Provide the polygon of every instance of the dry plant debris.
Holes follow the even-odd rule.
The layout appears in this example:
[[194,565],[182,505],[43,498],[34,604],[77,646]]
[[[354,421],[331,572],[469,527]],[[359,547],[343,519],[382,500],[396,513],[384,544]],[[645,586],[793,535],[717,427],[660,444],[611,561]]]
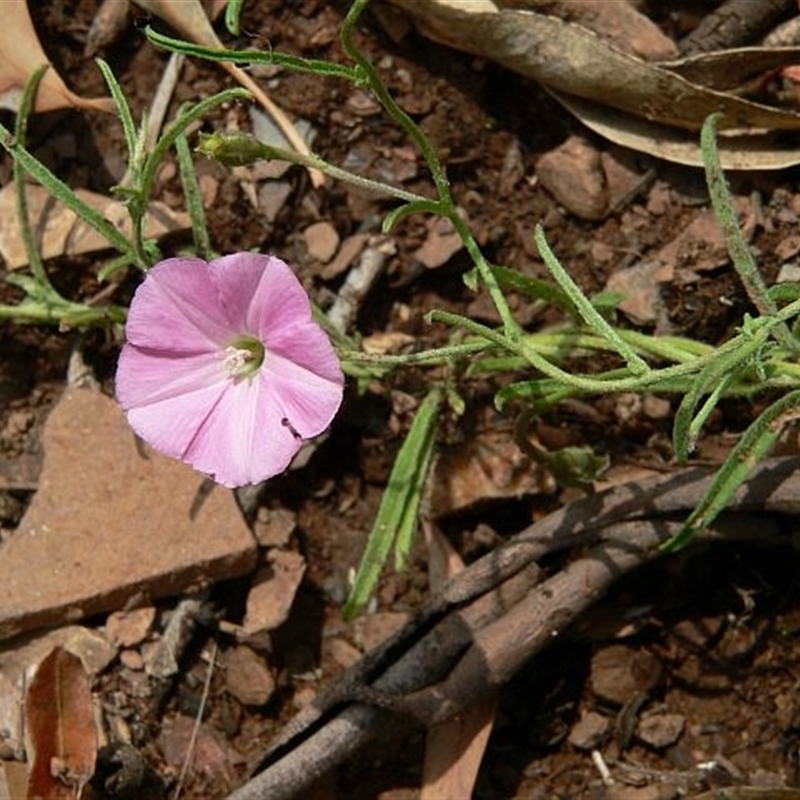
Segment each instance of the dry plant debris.
[[[222,490],[169,478],[169,495],[154,494],[139,471],[120,474],[104,457],[157,469],[107,418],[104,404],[81,394],[73,417],[58,404],[50,421],[73,431],[52,449],[53,424],[45,431],[46,464],[38,479],[30,443],[65,363],[59,339],[29,331],[2,339],[0,390],[3,549],[38,570],[18,592],[21,625],[38,625],[37,595],[58,587],[51,554],[38,556],[24,535],[16,546],[10,529],[55,524],[59,533],[38,543],[64,545],[70,595],[48,598],[47,620],[61,626],[50,632],[6,640],[0,654],[0,753],[22,758],[19,713],[25,677],[56,646],[80,655],[116,745],[98,754],[97,779],[119,789],[132,772],[159,769],[132,796],[156,798],[187,769],[186,797],[194,799],[260,792],[247,778],[295,709],[301,712],[277,764],[304,767],[283,789],[305,797],[304,783],[384,728],[401,737],[414,772],[370,770],[374,752],[355,757],[308,791],[327,796],[409,796],[412,780],[424,793],[509,798],[542,795],[664,800],[714,784],[716,796],[789,798],[798,794],[790,765],[798,740],[794,690],[778,674],[792,674],[797,624],[796,597],[748,550],[738,563],[710,549],[712,564],[696,578],[697,562],[678,558],[647,574],[660,601],[633,605],[635,580],[564,633],[564,618],[606,585],[597,564],[616,564],[618,578],[629,566],[606,541],[562,539],[574,549],[575,565],[561,584],[554,580],[569,557],[553,551],[495,591],[499,572],[484,577],[490,602],[471,601],[475,564],[443,586],[453,605],[426,606],[436,570],[456,561],[436,529],[472,561],[571,497],[526,461],[492,410],[477,420],[466,439],[447,440],[428,499],[433,520],[430,549],[415,553],[410,573],[386,575],[373,613],[349,625],[338,615],[347,580],[419,387],[398,382],[353,400],[347,421],[307,462],[262,491],[239,496],[257,540],[226,492],[220,519],[243,546],[210,569],[208,540],[195,549],[194,528],[207,519]],[[697,324],[717,335],[732,318],[722,301],[743,305],[713,223],[699,202],[693,173],[629,154],[629,168],[603,140],[580,128],[519,77],[413,37],[406,17],[385,23],[394,44],[362,30],[393,90],[448,155],[453,185],[479,240],[502,262],[540,277],[543,266],[531,242],[534,221],[543,220],[583,286],[627,293],[620,310],[636,323],[679,334]],[[432,334],[423,314],[439,302],[496,322],[484,298],[467,298],[457,271],[465,256],[450,232],[423,220],[406,219],[391,240],[369,238],[385,205],[346,187],[314,188],[300,169],[244,167],[234,177],[202,161],[201,190],[218,242],[226,249],[281,247],[343,332],[367,326],[364,347],[378,353],[411,351]],[[524,7],[562,16],[559,33],[589,41],[571,25],[595,29],[600,61],[630,65],[609,50],[621,48],[648,80],[668,74],[697,85],[703,103],[728,93],[753,69],[779,69],[789,53],[733,52],[675,61],[673,37],[635,26],[644,18],[627,3],[554,2]],[[296,119],[313,119],[319,147],[363,171],[416,189],[426,176],[417,154],[383,127],[373,99],[276,71],[260,78]],[[536,430],[548,444],[590,440],[616,456],[612,475],[634,480],[610,494],[645,501],[643,475],[673,468],[664,427],[673,410],[665,397],[626,397],[568,405]],[[758,191],[740,205],[749,239],[771,269],[796,270],[798,204],[794,187],[778,174],[755,182]],[[306,53],[335,52],[336,9],[310,0],[278,9],[257,35]],[[685,159],[684,144],[590,99],[562,97],[589,124],[649,153]],[[417,649],[374,681],[370,669],[413,630],[426,656],[441,667],[427,623],[444,639],[454,660],[470,652],[452,683],[433,684]],[[128,582],[144,554],[177,532],[187,557],[166,567],[149,597]],[[125,83],[145,107],[162,62],[138,44]],[[176,87],[175,104],[219,84],[219,72],[189,61]],[[793,527],[791,490],[769,514],[746,518],[757,532],[782,538]],[[717,436],[700,450],[703,457],[727,452],[742,411],[736,404],[715,420]],[[47,257],[59,255],[58,280],[73,280],[70,222]],[[777,166],[795,157],[789,153],[741,151],[739,164]],[[114,128],[89,117],[110,165],[116,157]],[[433,724],[425,760],[422,738],[403,726],[409,711]],[[510,3],[475,3],[485,14],[532,21]],[[99,587],[84,578],[104,573],[114,550],[127,571]],[[609,532],[629,543],[654,531],[644,519]],[[91,629],[64,625],[79,604],[83,613],[103,610]],[[529,557],[512,545],[498,551],[500,573]],[[596,496],[571,507],[580,524],[597,516]],[[163,173],[164,210],[178,208],[171,170]],[[303,751],[303,723],[319,724],[320,747]],[[199,573],[216,590],[178,598]],[[252,124],[246,109],[225,109],[223,125]],[[520,318],[536,320],[527,300],[511,297]],[[20,525],[18,508],[39,482],[39,491]],[[60,775],[80,781],[88,768],[65,765]],[[200,688],[210,680],[206,715],[198,715]],[[71,537],[82,520],[103,533]],[[88,341],[92,354],[108,359],[108,344]],[[441,708],[463,711],[463,719],[437,719]],[[519,665],[524,648],[539,649],[527,668]],[[210,640],[221,642],[219,663],[209,661]],[[2,777],[11,785],[15,762],[5,760]],[[375,17],[388,21],[392,8],[375,6]],[[90,515],[98,504],[110,509],[100,522]],[[795,563],[789,547],[773,560]],[[134,46],[122,38],[120,64]],[[176,506],[189,534],[169,516]],[[780,446],[797,453],[789,431]],[[486,692],[485,707],[467,702]],[[111,486],[102,499],[91,488]]]

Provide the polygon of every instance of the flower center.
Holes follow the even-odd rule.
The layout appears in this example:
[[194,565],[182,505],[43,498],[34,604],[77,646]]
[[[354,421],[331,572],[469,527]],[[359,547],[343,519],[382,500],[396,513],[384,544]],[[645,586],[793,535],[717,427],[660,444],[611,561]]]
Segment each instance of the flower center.
[[235,379],[253,376],[260,369],[265,357],[265,349],[261,342],[252,337],[241,336],[224,350],[224,365],[231,377]]

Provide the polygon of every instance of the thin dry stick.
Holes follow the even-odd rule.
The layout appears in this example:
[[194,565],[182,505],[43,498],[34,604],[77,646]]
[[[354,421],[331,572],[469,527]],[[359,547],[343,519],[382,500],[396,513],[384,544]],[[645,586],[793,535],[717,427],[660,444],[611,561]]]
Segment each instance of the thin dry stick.
[[[575,503],[530,528],[456,577],[441,596],[432,600],[410,626],[350,670],[319,698],[317,708],[304,710],[273,751],[267,769],[231,795],[231,800],[254,800],[265,795],[275,800],[297,797],[318,777],[357,751],[378,729],[391,723],[390,708],[430,724],[449,718],[510,678],[530,657],[540,651],[620,576],[660,554],[658,547],[682,525],[680,518],[702,498],[711,478],[707,470],[691,470],[637,485],[625,485]],[[800,514],[800,460],[792,458],[763,461],[732,501],[733,513],[721,520],[703,538],[750,539],[781,535],[780,526],[741,512],[753,509],[781,514]],[[545,553],[593,540],[600,544],[537,587],[537,576],[518,571]],[[513,584],[516,590],[503,601],[500,595]],[[669,513],[680,515],[674,520],[663,518]],[[519,591],[529,589],[521,599]]]
[[763,36],[778,22],[789,15],[796,4],[795,0],[728,0],[713,11],[706,15],[697,27],[678,44],[682,56],[749,45]]
[[[148,152],[155,146],[176,87],[185,58],[182,54],[172,53],[165,68],[157,89],[150,103],[147,119],[146,147]],[[120,187],[130,187],[133,177],[133,173],[130,163],[126,172],[119,183]]]
[[206,679],[204,683],[202,695],[184,760],[172,800],[179,800],[182,789],[183,783],[187,774],[192,761],[197,738],[210,691],[210,687],[214,672],[218,648],[217,640],[213,640],[211,652],[208,665]]
[[[290,800],[301,796],[317,778],[355,753],[381,730],[392,728],[392,713],[382,706],[394,705],[394,711],[409,714],[426,723],[435,723],[452,716],[483,697],[495,686],[499,685],[525,661],[548,644],[583,610],[594,602],[616,578],[653,556],[659,542],[664,541],[680,527],[678,523],[655,526],[645,520],[615,525],[614,535],[634,545],[605,544],[544,583],[510,610],[508,621],[501,618],[487,626],[486,636],[476,631],[476,643],[441,681],[404,695],[414,663],[420,662],[413,649],[374,683],[371,691],[348,686],[340,701],[345,706],[320,728],[230,796],[229,800],[255,800],[264,796],[274,800]],[[427,666],[430,675],[441,673],[429,659]]]
[[[281,108],[274,103],[251,77],[236,65],[229,62],[223,62],[222,66],[244,87],[250,91],[256,99],[269,114],[294,150],[303,155],[309,155],[310,151],[307,144],[297,129]],[[314,187],[318,188],[326,183],[324,173],[316,169],[309,167],[308,172]]]
[[346,332],[355,320],[365,298],[375,282],[382,272],[386,262],[395,251],[393,240],[384,236],[371,237],[355,268],[351,269],[340,290],[335,301],[327,313],[330,323],[339,331]]
[[186,57],[179,53],[172,53],[165,68],[160,82],[151,102],[148,115],[147,146],[148,151],[154,147],[164,123],[169,105],[172,99]]
[[[209,48],[222,49],[223,46],[214,29],[199,0],[184,0],[178,3],[161,0],[135,0],[137,4],[167,22],[189,40]],[[257,83],[238,66],[229,62],[222,62],[222,66],[236,81],[249,90],[272,118],[294,150],[305,155],[309,155],[309,148],[295,127],[280,107],[270,99]],[[309,169],[309,174],[315,188],[325,184],[325,177],[319,170]]]

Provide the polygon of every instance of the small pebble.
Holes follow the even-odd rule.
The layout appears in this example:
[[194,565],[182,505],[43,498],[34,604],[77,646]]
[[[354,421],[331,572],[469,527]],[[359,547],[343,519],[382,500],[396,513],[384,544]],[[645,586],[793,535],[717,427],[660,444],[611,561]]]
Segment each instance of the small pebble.
[[682,734],[685,727],[686,721],[684,716],[676,713],[666,713],[662,714],[652,714],[641,719],[637,728],[637,737],[643,742],[657,749],[664,749],[676,743]]
[[226,653],[224,658],[226,690],[243,705],[247,706],[258,707],[265,705],[272,697],[276,689],[275,681],[269,668],[265,661],[250,648],[243,646],[238,646]]

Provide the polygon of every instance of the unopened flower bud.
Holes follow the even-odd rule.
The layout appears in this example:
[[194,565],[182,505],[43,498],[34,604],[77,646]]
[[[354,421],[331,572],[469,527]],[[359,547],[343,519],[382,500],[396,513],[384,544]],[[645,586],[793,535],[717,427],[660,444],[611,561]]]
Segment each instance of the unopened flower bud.
[[197,151],[228,166],[243,166],[268,157],[269,148],[249,133],[230,133],[216,132],[211,134],[200,134],[200,141]]

